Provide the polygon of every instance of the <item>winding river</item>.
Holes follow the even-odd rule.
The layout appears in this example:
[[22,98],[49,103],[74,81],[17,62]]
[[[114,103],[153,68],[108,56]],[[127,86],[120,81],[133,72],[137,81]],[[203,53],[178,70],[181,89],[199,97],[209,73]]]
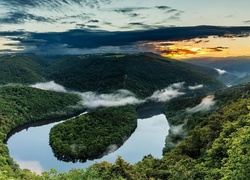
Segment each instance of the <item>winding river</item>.
[[135,163],[139,161],[146,155],[150,154],[157,158],[162,158],[162,151],[165,142],[165,138],[168,134],[169,126],[165,116],[158,111],[151,107],[152,108],[145,107],[144,109],[142,108],[138,113],[138,125],[136,130],[130,137],[120,148],[113,152],[101,158],[92,161],[88,161],[84,163],[71,163],[60,161],[55,158],[51,148],[49,145],[49,132],[52,127],[60,122],[53,123],[41,126],[35,127],[30,127],[22,130],[16,133],[9,138],[7,142],[7,145],[9,149],[10,155],[20,166],[22,168],[26,168],[36,172],[40,173],[45,170],[50,170],[50,168],[54,168],[58,170],[58,172],[66,172],[73,168],[85,168],[94,163],[94,162],[107,161],[113,163],[118,156],[122,156],[123,159],[131,163]]

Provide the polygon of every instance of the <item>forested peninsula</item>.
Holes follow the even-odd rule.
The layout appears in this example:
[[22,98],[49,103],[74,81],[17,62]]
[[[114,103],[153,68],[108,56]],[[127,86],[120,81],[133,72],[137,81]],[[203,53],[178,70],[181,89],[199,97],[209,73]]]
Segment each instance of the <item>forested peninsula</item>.
[[81,116],[68,120],[53,127],[50,132],[50,144],[56,157],[60,160],[67,161],[79,161],[84,162],[88,159],[93,159],[98,158],[115,150],[124,143],[125,140],[133,133],[137,126],[137,119],[136,114],[135,107],[131,106],[123,106],[125,107],[108,108],[100,109]]

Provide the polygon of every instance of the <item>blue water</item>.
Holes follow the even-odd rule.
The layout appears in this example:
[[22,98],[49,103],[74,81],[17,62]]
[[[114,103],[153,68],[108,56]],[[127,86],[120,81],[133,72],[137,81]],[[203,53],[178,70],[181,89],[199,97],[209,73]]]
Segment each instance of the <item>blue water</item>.
[[52,127],[58,123],[54,123],[37,127],[30,127],[29,129],[25,129],[15,134],[9,139],[7,143],[11,157],[19,164],[21,168],[26,168],[38,173],[40,173],[45,170],[49,170],[50,168],[54,168],[61,172],[67,172],[73,168],[85,168],[94,163],[102,161],[114,162],[118,156],[122,156],[123,159],[131,163],[135,163],[139,161],[146,155],[150,154],[157,158],[161,158],[166,136],[167,136],[169,128],[168,122],[163,114],[159,114],[149,118],[142,119],[138,119],[138,125],[136,130],[126,142],[118,149],[116,151],[105,156],[100,159],[84,162],[86,163],[71,163],[60,161],[55,158],[51,148],[49,145],[49,132]]

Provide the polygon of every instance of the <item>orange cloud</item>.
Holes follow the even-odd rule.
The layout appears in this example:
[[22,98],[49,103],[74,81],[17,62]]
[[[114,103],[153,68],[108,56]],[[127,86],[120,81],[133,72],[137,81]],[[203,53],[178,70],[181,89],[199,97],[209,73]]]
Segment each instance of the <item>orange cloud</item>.
[[[249,43],[250,41],[250,37],[237,37],[231,38],[213,37],[211,36],[207,38],[198,38],[182,41],[166,41],[154,42],[146,43],[149,50],[153,51],[162,55],[162,56],[175,58],[180,59],[190,58],[195,57],[219,57],[242,56],[250,56],[250,47]],[[143,47],[146,47],[145,43]]]

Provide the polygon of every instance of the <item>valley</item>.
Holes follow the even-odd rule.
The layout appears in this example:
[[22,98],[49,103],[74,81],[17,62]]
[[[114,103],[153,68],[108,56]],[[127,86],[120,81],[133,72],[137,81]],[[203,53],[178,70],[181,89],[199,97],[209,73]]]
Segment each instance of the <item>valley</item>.
[[[50,177],[52,179],[75,176],[87,179],[92,178],[112,179],[121,178],[136,179],[140,178],[144,179],[151,178],[159,179],[194,178],[204,177],[211,178],[227,176],[223,169],[232,165],[230,157],[225,150],[217,154],[216,141],[226,144],[227,149],[235,150],[231,144],[226,142],[220,132],[231,133],[234,137],[235,143],[240,132],[236,130],[242,122],[244,137],[248,138],[247,134],[249,85],[239,85],[228,88],[220,80],[220,76],[215,69],[193,65],[152,54],[122,55],[65,55],[45,56],[29,54],[6,55],[0,56],[7,61],[18,61],[19,65],[11,68],[11,62],[5,69],[14,68],[21,72],[19,79],[13,79],[17,75],[8,71],[3,71],[3,76],[10,76],[9,80],[1,80],[2,84],[0,88],[1,102],[1,146],[2,152],[0,161],[2,170],[7,169],[8,175],[1,173],[2,177],[8,176],[17,179],[21,176],[25,179],[41,179]],[[11,133],[12,128],[16,133],[24,128],[31,128],[29,122],[41,121],[41,125],[61,119],[65,119],[83,113],[86,109],[90,112],[71,119],[56,125],[50,130],[49,142],[55,156],[62,161],[84,162],[88,159],[100,158],[113,144],[121,148],[126,145],[125,136],[129,143],[139,122],[137,118],[153,118],[162,113],[166,116],[170,129],[165,128],[165,145],[163,149],[163,156],[158,159],[149,154],[143,154],[143,158],[138,162],[128,163],[119,156],[109,162],[99,160],[85,169],[71,170],[67,173],[53,169],[49,171],[40,171],[41,175],[20,169],[9,155],[7,147],[4,143],[6,138],[10,139],[18,134]],[[221,153],[225,153],[225,164],[214,164],[214,159],[221,158]],[[224,125],[232,127],[232,131],[228,132]],[[25,76],[34,77],[24,82]],[[198,173],[197,167],[204,169]],[[208,168],[213,164],[215,165],[212,169]],[[210,154],[215,150],[216,154]],[[150,112],[151,108],[154,112]]]

